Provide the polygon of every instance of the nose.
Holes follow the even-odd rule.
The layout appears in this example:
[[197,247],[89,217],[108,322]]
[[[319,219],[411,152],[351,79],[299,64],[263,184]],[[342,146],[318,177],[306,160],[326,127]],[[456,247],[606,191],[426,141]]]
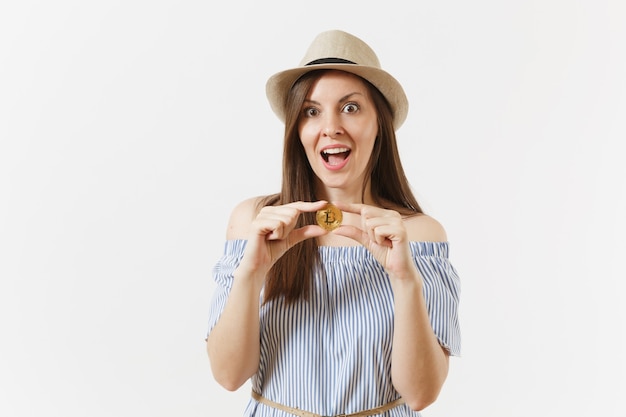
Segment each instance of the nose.
[[325,136],[332,137],[334,137],[340,134],[341,133],[338,129],[330,127],[326,127],[324,130],[324,132]]
[[339,135],[343,134],[343,129],[339,121],[338,117],[334,116],[328,116],[325,121],[325,125],[323,131],[324,136],[331,137],[329,138],[334,138]]

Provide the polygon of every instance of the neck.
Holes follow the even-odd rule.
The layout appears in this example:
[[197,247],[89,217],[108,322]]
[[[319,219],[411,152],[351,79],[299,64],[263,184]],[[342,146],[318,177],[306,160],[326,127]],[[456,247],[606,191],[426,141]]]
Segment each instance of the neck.
[[317,193],[318,198],[331,202],[358,203],[371,205],[374,204],[369,183],[366,187],[364,193],[361,187],[355,187],[352,189],[327,187],[322,184],[320,184],[317,189]]

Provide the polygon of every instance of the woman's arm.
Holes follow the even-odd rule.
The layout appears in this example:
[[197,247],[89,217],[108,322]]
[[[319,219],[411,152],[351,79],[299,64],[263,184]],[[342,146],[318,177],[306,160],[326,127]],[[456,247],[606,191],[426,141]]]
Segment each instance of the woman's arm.
[[[207,349],[214,377],[218,383],[227,389],[233,391],[237,389],[247,381],[256,371],[258,367],[260,350],[259,341],[259,298],[264,277],[258,275],[263,274],[262,269],[251,270],[241,263],[234,273],[233,284],[227,301],[219,320],[209,334],[207,341]],[[237,206],[231,215],[227,230],[227,239],[234,239],[245,238],[248,232],[246,225],[250,225],[256,214],[256,198],[245,201]]]
[[423,409],[436,400],[447,376],[449,358],[447,352],[440,345],[431,327],[422,290],[421,277],[406,279],[392,279],[392,286],[394,293],[394,305],[395,311],[393,345],[392,352],[392,380],[395,387],[411,408],[418,411]]
[[247,242],[243,258],[234,272],[232,288],[222,314],[207,338],[207,351],[210,359],[212,372],[217,382],[229,390],[236,390],[248,380],[258,369],[260,357],[260,333],[259,318],[260,296],[267,273],[275,262],[291,247],[305,239],[324,235],[328,232],[316,225],[310,225],[295,229],[298,217],[302,212],[318,210],[325,205],[325,200],[313,203],[297,202],[279,206],[264,207],[258,211],[256,199],[250,199],[240,204],[233,212],[228,226],[227,239],[239,239],[247,237]]
[[[449,360],[448,353],[439,343],[430,323],[423,292],[423,279],[414,265],[410,268],[405,270],[406,276],[399,276],[389,273],[394,296],[395,317],[394,322],[394,334],[392,356],[392,378],[394,385],[410,407],[415,410],[423,409],[436,400],[447,376]],[[427,216],[421,215],[405,221],[409,241],[447,241],[446,233],[439,223]]]
[[333,233],[352,238],[365,246],[381,264],[388,273],[394,295],[394,328],[391,375],[394,386],[411,408],[419,411],[435,401],[447,376],[448,368],[448,354],[440,345],[430,323],[423,292],[423,280],[412,258],[409,242],[413,240],[432,241],[446,241],[445,230],[433,219],[422,214],[404,220],[398,212],[360,204],[336,204],[342,211],[360,215],[360,225],[346,225],[336,229]]

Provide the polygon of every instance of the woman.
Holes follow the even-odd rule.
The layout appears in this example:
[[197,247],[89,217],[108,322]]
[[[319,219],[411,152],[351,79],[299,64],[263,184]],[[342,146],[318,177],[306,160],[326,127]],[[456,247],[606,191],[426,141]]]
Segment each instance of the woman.
[[[285,134],[282,189],[279,194],[246,200],[235,208],[229,221],[225,251],[214,270],[218,285],[211,307],[207,348],[214,378],[227,389],[236,390],[252,377],[252,398],[245,412],[245,416],[324,416],[347,415],[419,416],[418,411],[435,401],[447,376],[449,355],[459,355],[460,339],[457,314],[459,279],[449,261],[445,230],[437,221],[423,213],[406,180],[397,150],[395,131],[406,119],[408,104],[401,85],[381,68],[375,53],[360,39],[341,31],[328,31],[316,36],[299,67],[275,74],[267,83],[267,96],[274,111],[285,123]],[[319,211],[331,224],[315,223]],[[342,216],[341,225],[333,229],[332,217]],[[342,212],[327,211],[329,201]]]

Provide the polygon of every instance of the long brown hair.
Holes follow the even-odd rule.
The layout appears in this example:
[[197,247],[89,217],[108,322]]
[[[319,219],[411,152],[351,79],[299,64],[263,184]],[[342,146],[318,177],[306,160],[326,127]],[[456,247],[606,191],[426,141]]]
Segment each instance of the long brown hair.
[[[407,216],[423,213],[411,189],[403,169],[398,150],[391,109],[387,101],[377,88],[366,80],[361,78],[367,87],[375,105],[378,117],[378,133],[368,165],[366,178],[369,178],[372,197],[375,203],[384,208],[392,208]],[[297,80],[287,95],[284,143],[282,185],[280,193],[268,196],[261,201],[260,206],[279,205],[297,201],[317,201],[315,186],[316,177],[309,163],[298,133],[298,126],[302,112],[302,105],[314,83],[328,71],[325,70],[310,71]],[[319,265],[318,243],[316,239],[307,239],[288,250],[274,265],[269,271],[264,290],[264,302],[283,296],[288,303],[308,296],[312,286],[316,269]],[[315,223],[315,213],[303,213],[298,220],[296,227]],[[363,183],[362,196],[365,195],[367,184]]]

